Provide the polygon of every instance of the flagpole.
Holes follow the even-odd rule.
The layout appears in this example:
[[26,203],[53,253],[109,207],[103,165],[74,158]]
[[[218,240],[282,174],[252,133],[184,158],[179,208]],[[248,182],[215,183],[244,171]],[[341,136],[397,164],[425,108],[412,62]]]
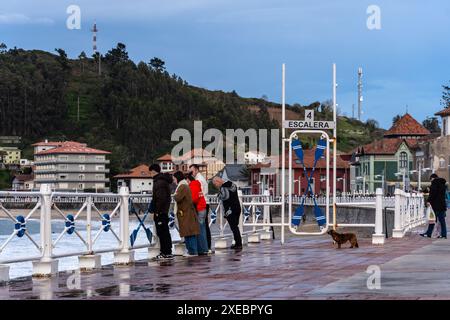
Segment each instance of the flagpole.
[[336,215],[337,211],[336,202],[336,192],[337,172],[337,168],[336,170],[337,162],[337,114],[336,91],[337,87],[336,78],[336,65],[337,64],[333,63],[333,118],[334,123],[333,136],[333,229],[336,230]]

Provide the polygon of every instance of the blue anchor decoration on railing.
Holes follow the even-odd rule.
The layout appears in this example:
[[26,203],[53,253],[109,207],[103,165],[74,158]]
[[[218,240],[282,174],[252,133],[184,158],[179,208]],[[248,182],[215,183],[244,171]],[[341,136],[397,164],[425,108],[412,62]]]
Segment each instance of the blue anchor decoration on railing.
[[258,220],[261,214],[261,209],[258,207],[257,206],[255,211],[256,217],[256,222]]
[[243,206],[244,216],[244,221],[245,223],[248,218],[249,218],[250,214],[250,207],[247,207]]
[[75,230],[75,225],[74,216],[72,214],[68,214],[66,218],[65,225],[65,226],[67,229],[67,234],[71,235]]
[[168,224],[170,229],[173,229],[175,226],[175,216],[173,211],[172,210],[169,214],[169,222]]
[[26,228],[26,223],[25,218],[21,215],[20,215],[16,217],[15,230],[18,230],[16,235],[20,238],[21,236],[22,238],[27,229]]
[[215,209],[211,209],[211,223],[214,224],[216,223],[217,218],[217,214],[216,212],[217,208]]
[[110,230],[111,226],[111,219],[110,215],[105,213],[105,214],[102,215],[102,226],[103,231],[108,232]]
[[141,227],[143,228],[146,234],[148,240],[151,245],[152,241],[152,237],[153,235],[150,229],[144,225],[145,220],[150,213],[154,211],[153,201],[150,202],[142,218],[142,220],[140,217],[134,206],[133,202],[132,201],[130,197],[129,202],[129,214],[133,213],[136,217],[139,223],[139,224],[135,230],[134,229],[130,236],[130,241],[132,248],[137,238],[138,233]]

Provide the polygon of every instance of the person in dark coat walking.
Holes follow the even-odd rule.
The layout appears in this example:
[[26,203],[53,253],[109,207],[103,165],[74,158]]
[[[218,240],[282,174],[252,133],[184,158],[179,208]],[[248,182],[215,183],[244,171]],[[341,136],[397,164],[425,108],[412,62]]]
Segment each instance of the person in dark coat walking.
[[171,175],[167,173],[161,173],[161,167],[157,164],[153,164],[148,168],[153,179],[152,202],[152,206],[156,231],[158,237],[160,242],[160,254],[153,258],[155,260],[173,260],[172,249],[172,242],[169,227],[169,211],[171,203],[171,185],[173,182]]
[[[447,238],[446,219],[445,221],[447,208],[446,201],[446,180],[437,176],[436,174],[431,174],[430,179],[431,183],[429,195],[427,201],[427,206],[431,205],[432,208],[441,226],[441,235],[437,238]],[[422,236],[432,237],[431,236],[434,228],[434,224],[431,224],[428,229],[426,233],[420,235]]]
[[219,189],[218,199],[221,200],[223,207],[224,211],[224,215],[228,222],[234,238],[235,244],[231,246],[231,249],[242,250],[242,240],[239,228],[239,218],[241,214],[241,207],[237,191],[237,186],[233,182],[229,181],[224,181],[221,177],[215,176],[213,179],[213,183],[215,187]]

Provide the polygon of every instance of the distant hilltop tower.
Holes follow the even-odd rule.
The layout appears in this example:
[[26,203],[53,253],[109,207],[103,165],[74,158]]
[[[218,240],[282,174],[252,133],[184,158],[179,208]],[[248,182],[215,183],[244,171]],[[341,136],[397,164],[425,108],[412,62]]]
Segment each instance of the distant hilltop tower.
[[91,30],[93,34],[93,52],[94,54],[97,53],[97,34],[98,30],[95,21],[92,29],[93,30]]
[[363,72],[361,67],[359,67],[358,70],[358,120],[361,121],[362,105],[363,98],[362,93],[362,78]]
[[91,30],[93,34],[93,49],[94,55],[98,55],[98,74],[101,75],[101,55],[102,54],[98,53],[97,46],[97,34],[98,30],[96,24],[96,22],[95,21],[93,27]]

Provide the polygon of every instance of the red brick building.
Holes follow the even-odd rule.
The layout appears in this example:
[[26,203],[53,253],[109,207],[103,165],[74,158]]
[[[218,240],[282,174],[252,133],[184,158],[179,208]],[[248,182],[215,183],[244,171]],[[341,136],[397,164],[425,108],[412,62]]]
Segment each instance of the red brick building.
[[[251,175],[251,188],[252,194],[261,194],[265,190],[269,190],[271,195],[279,195],[281,187],[281,155],[280,157],[279,166],[272,168],[268,162],[267,164],[261,163],[250,167]],[[350,176],[349,165],[350,155],[346,155],[340,154],[337,159],[337,182],[336,187],[337,193],[348,192],[350,184]],[[294,194],[302,194],[306,191],[307,185],[307,179],[303,167],[298,161],[293,152],[292,163],[293,175],[292,190]],[[326,187],[326,162],[325,158],[321,158],[317,163],[316,168],[311,180],[312,188],[315,194],[325,193]],[[304,159],[307,170],[307,174],[311,175],[311,169],[314,163],[314,157],[315,149],[310,150],[304,150]],[[329,168],[330,186],[330,194],[333,189],[333,171],[332,167],[333,163],[333,157],[330,153],[330,164]],[[286,153],[286,192],[288,192],[288,184],[289,166],[288,153]]]

